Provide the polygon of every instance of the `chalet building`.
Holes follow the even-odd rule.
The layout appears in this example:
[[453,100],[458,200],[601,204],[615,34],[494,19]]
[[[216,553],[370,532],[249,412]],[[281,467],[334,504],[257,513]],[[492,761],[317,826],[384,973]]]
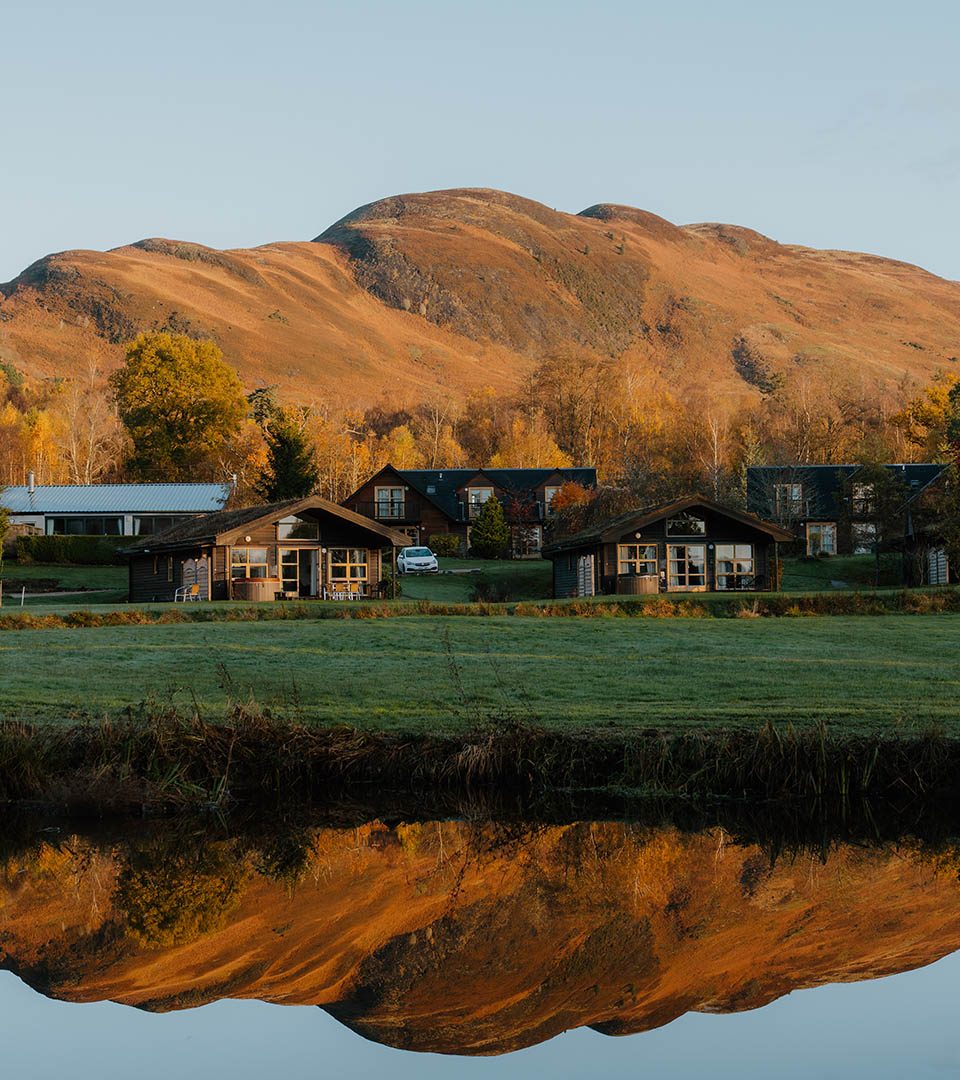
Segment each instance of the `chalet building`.
[[108,536],[140,536],[152,534],[197,516],[223,510],[234,488],[228,483],[167,483],[76,485],[34,485],[32,475],[28,484],[0,489],[0,505],[8,510],[11,525],[21,534]]
[[590,489],[597,486],[596,470],[588,468],[540,469],[477,469],[399,470],[387,465],[341,504],[356,513],[396,528],[408,536],[410,544],[426,544],[432,535],[452,533],[459,537],[463,551],[468,549],[470,527],[486,501],[494,496],[502,503],[512,536],[512,553],[517,556],[536,555],[543,545],[544,525],[550,520],[552,500],[562,485],[573,482]]
[[314,495],[304,499],[218,512],[183,522],[154,536],[146,537],[124,549],[129,565],[129,598],[131,602],[170,601],[184,597],[206,600],[343,599],[358,599],[376,595],[386,566],[392,566],[397,548],[407,544],[406,536]]
[[[863,466],[856,464],[828,465],[798,465],[784,466],[755,466],[747,468],[747,504],[750,511],[763,518],[775,521],[789,530],[800,540],[807,555],[864,554],[872,552],[877,539],[875,522],[871,520],[873,495],[869,484],[857,482]],[[944,466],[935,464],[889,464],[884,467],[904,485],[906,513],[910,505],[943,472]]]
[[775,590],[778,586],[778,543],[791,541],[794,535],[780,526],[695,495],[663,505],[629,512],[543,547],[543,554],[553,562],[553,593],[556,598],[591,596],[595,594]]

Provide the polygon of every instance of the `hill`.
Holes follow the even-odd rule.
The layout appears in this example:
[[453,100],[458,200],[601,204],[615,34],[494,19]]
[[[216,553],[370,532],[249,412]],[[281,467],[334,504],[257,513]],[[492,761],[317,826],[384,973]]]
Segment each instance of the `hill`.
[[840,385],[888,389],[960,362],[960,286],[912,266],[875,256],[784,245],[743,227],[717,224],[677,226],[639,209],[598,203],[574,216],[497,190],[465,189],[393,197],[358,208],[309,242],[278,243],[247,250],[219,251],[190,243],[153,238],[107,252],[71,251],[44,257],[0,289],[0,360],[34,377],[66,376],[91,360],[107,370],[119,362],[123,343],[141,330],[167,328],[216,339],[249,385],[277,383],[289,398],[366,405],[387,393],[403,403],[425,398],[440,383],[455,397],[483,384],[509,390],[543,356],[569,351],[622,359],[642,377],[677,390],[704,389],[741,400],[799,378],[812,387]]

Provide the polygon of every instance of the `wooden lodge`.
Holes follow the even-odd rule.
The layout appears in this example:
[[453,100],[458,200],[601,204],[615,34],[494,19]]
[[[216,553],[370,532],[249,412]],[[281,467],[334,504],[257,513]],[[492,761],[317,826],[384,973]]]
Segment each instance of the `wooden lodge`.
[[793,533],[752,514],[729,508],[696,495],[661,506],[632,511],[546,545],[542,553],[553,562],[553,593],[555,597],[583,597],[597,594],[775,590],[779,579],[777,544],[793,540]]
[[511,533],[510,552],[515,557],[537,556],[543,543],[545,528],[552,519],[552,500],[564,484],[574,483],[589,489],[597,486],[596,470],[591,468],[467,468],[399,470],[388,464],[342,503],[352,511],[393,527],[407,535],[411,545],[428,544],[432,535],[452,534],[458,537],[462,554],[469,550],[471,526],[487,500],[494,497],[502,504]]
[[123,551],[129,562],[129,598],[131,602],[170,601],[181,599],[219,600],[354,599],[376,596],[386,568],[392,566],[397,549],[408,542],[404,535],[314,495],[304,499],[218,512],[188,520],[131,545]]

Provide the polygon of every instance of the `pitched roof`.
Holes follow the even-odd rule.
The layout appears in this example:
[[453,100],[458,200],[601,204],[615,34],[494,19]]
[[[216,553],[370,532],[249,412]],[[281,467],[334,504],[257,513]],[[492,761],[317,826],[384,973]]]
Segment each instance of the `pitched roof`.
[[404,546],[410,542],[407,536],[364,516],[355,513],[318,496],[311,496],[304,499],[289,500],[208,514],[179,523],[153,536],[144,537],[124,549],[124,555],[206,543],[218,544],[225,537],[239,529],[281,518],[315,511],[332,516],[381,537],[393,546]]
[[533,491],[555,475],[561,478],[561,482],[574,482],[586,487],[595,487],[597,482],[596,470],[592,468],[563,468],[511,469],[489,468],[421,469],[397,469],[388,465],[382,472],[390,471],[396,474],[407,484],[452,519],[460,521],[460,501],[456,492],[476,476],[486,477],[495,487],[520,495]]
[[664,504],[636,509],[598,523],[578,533],[544,546],[541,553],[546,557],[552,553],[616,540],[626,532],[643,527],[663,518],[683,512],[694,507],[702,507],[768,534],[774,540],[786,542],[796,539],[792,533],[751,513],[732,508],[698,495],[693,495]]
[[0,489],[0,504],[14,514],[138,514],[209,513],[223,509],[231,493],[231,485],[223,483],[147,483],[139,484],[65,485],[36,485],[31,493],[28,486],[12,486]]

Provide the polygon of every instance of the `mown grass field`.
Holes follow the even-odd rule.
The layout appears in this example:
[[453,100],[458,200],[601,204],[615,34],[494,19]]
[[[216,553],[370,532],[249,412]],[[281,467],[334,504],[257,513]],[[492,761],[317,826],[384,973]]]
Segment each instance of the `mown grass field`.
[[403,619],[133,626],[63,630],[28,630],[0,635],[0,715],[9,719],[60,721],[113,714],[149,701],[192,709],[195,702],[210,720],[223,714],[230,702],[253,701],[291,719],[415,731],[457,731],[505,715],[563,730],[648,726],[670,728],[826,722],[840,732],[870,732],[935,724],[960,737],[960,622],[954,615],[893,616],[789,619],[552,619],[407,617]]

